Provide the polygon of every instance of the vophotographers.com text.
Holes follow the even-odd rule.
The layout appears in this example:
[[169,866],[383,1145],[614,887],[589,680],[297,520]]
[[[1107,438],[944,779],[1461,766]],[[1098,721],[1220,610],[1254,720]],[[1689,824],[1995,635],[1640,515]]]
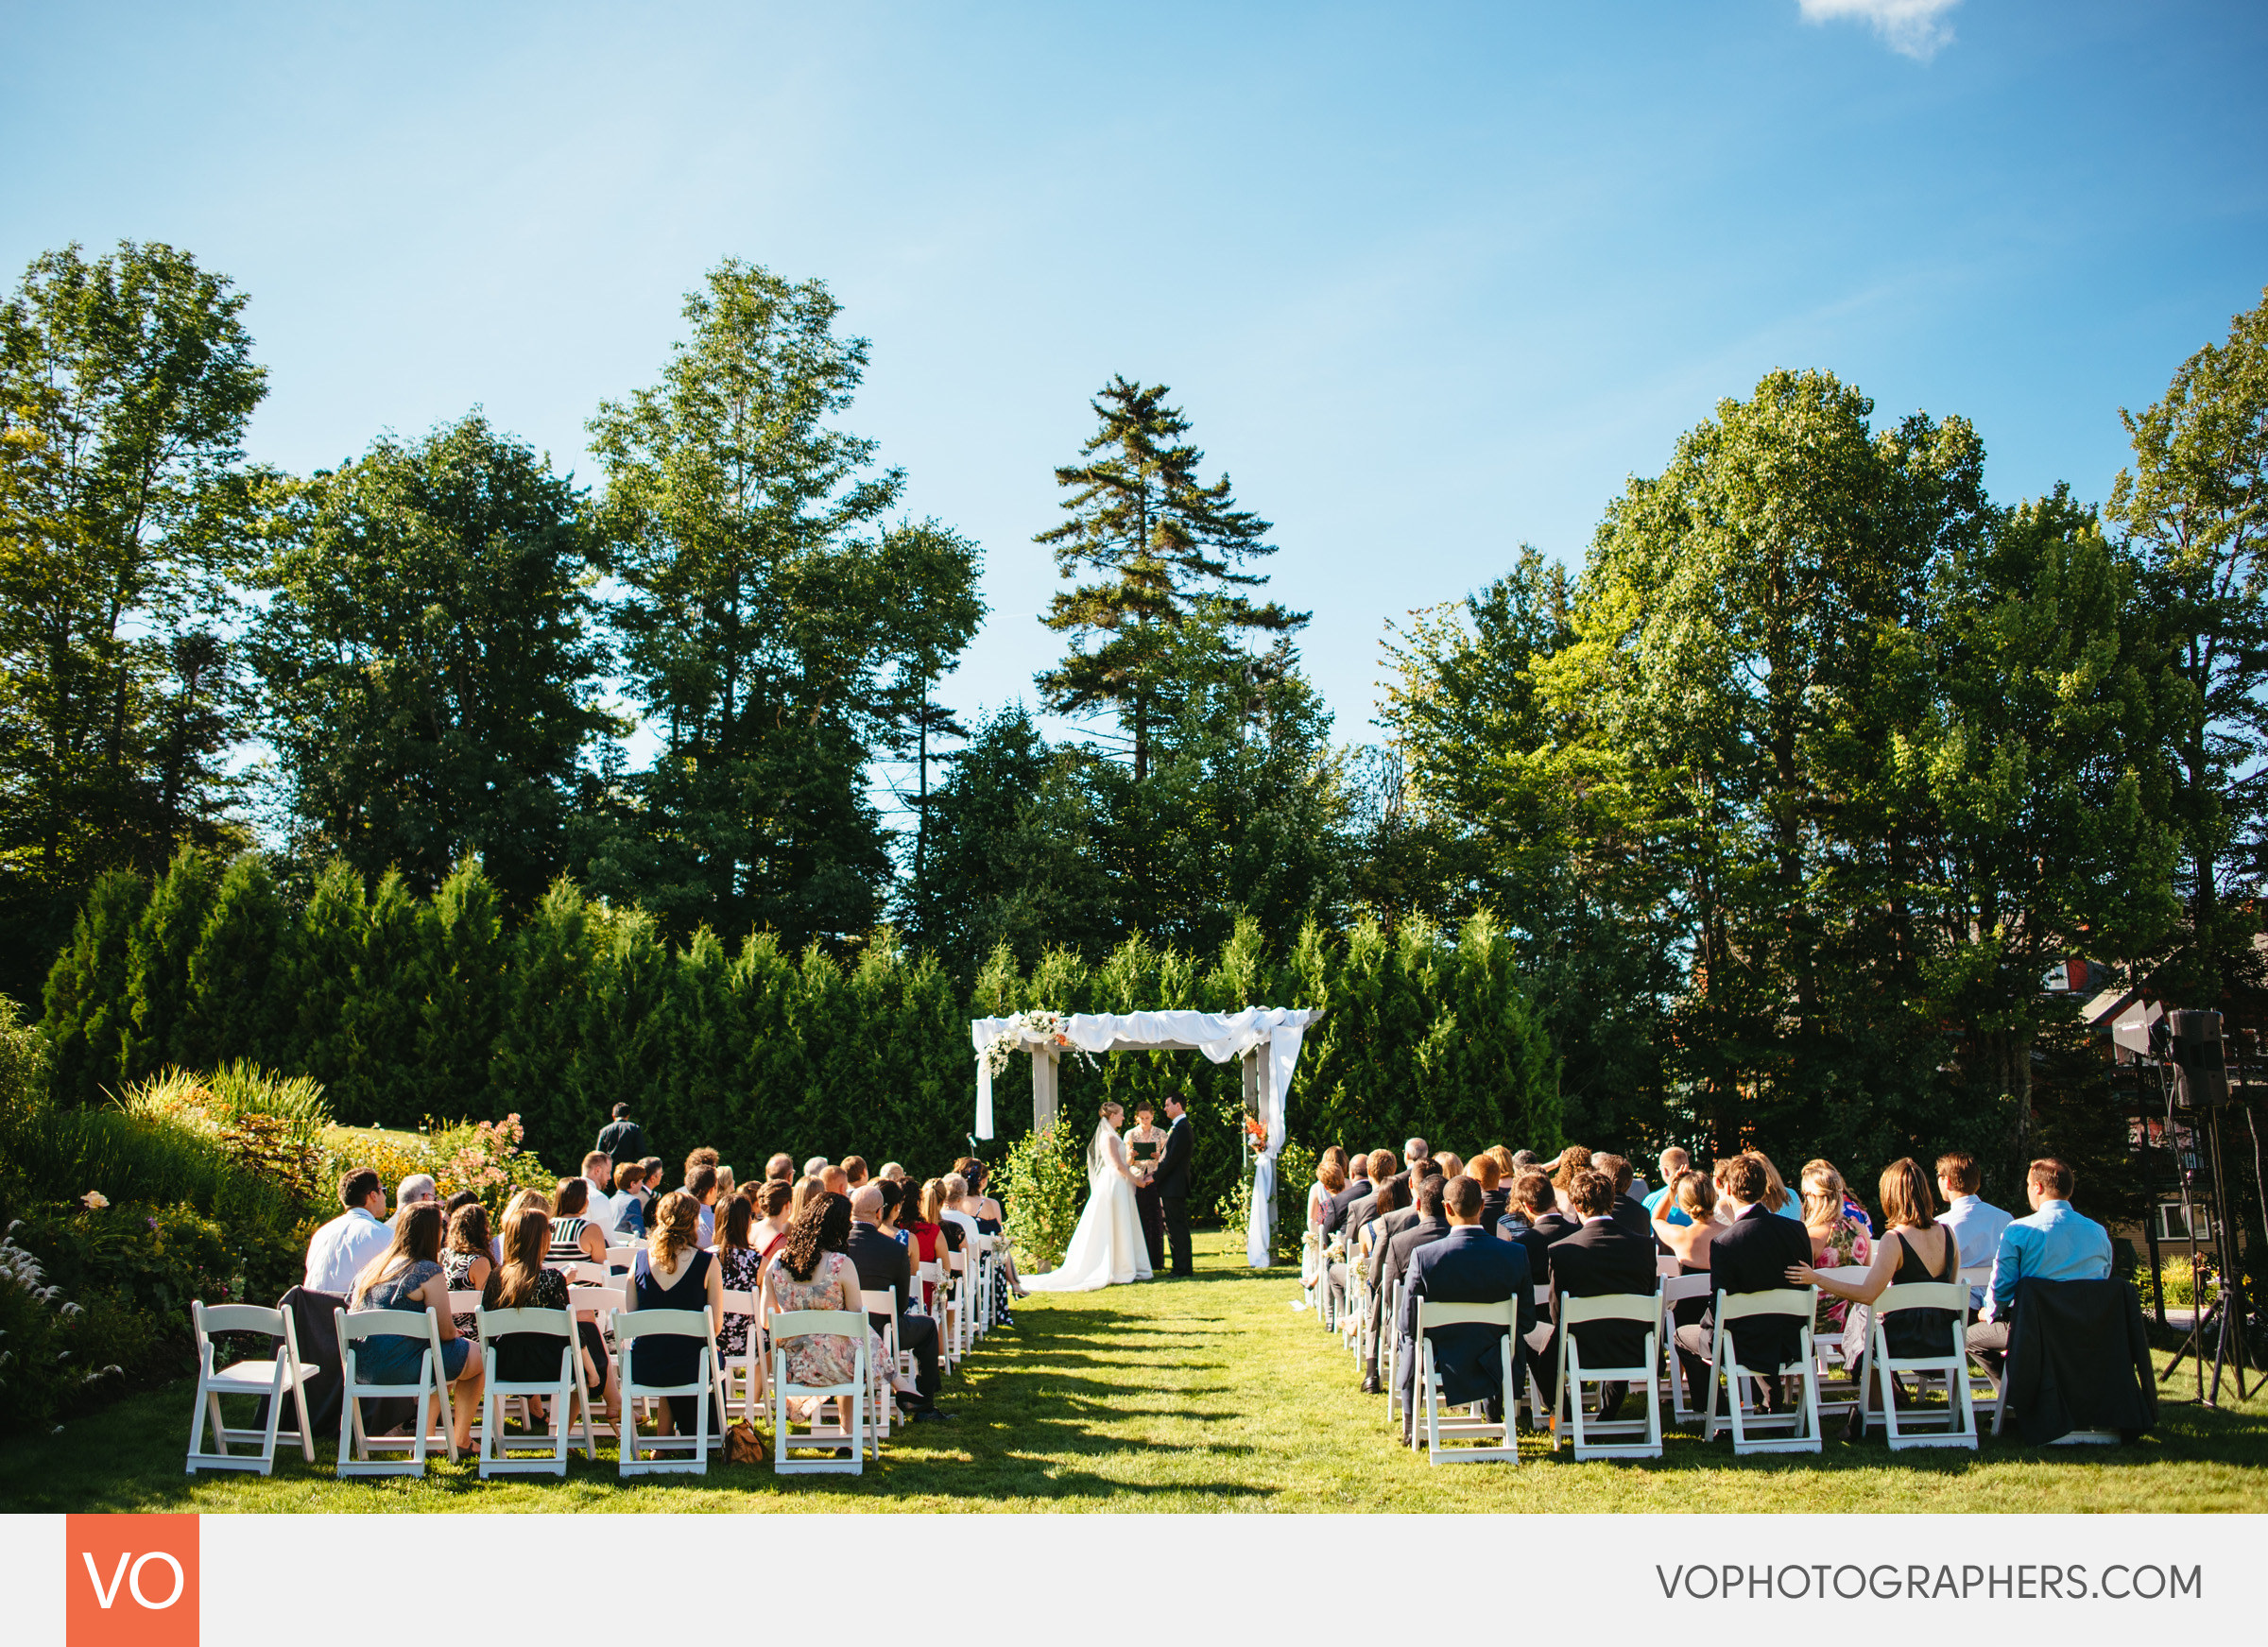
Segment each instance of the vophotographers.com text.
[[2092,1571],[2085,1565],[2033,1564],[1935,1566],[1916,1563],[1752,1565],[1727,1563],[1654,1568],[1664,1598],[1813,1601],[1871,1597],[1877,1599],[2146,1600],[2202,1599],[2202,1566],[2109,1564]]

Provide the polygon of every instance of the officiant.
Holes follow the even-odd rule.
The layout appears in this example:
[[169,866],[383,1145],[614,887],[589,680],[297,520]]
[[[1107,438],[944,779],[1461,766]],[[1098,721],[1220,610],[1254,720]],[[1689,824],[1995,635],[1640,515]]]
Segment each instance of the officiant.
[[1168,1133],[1155,1124],[1155,1107],[1149,1101],[1140,1101],[1134,1107],[1136,1125],[1125,1134],[1131,1158],[1137,1171],[1136,1203],[1153,1273],[1164,1274],[1166,1260],[1161,1195],[1154,1176]]

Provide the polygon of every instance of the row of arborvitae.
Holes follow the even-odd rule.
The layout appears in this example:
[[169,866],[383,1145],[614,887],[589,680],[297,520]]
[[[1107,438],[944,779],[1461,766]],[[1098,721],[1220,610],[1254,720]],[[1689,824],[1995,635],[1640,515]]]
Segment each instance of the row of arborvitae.
[[[1512,944],[1483,918],[1453,937],[1417,922],[1389,935],[1366,922],[1341,936],[1310,930],[1285,953],[1270,954],[1248,924],[1206,960],[1133,940],[1097,963],[1055,951],[1026,973],[1001,952],[967,984],[882,933],[851,958],[785,951],[766,933],[728,945],[705,930],[672,945],[644,913],[594,903],[563,881],[514,926],[478,866],[468,861],[428,901],[334,864],[295,908],[256,854],[222,861],[185,852],[155,884],[121,873],[97,884],[47,985],[45,1023],[59,1100],[86,1105],[168,1066],[211,1069],[239,1057],[318,1080],[341,1124],[415,1125],[427,1117],[520,1115],[531,1148],[558,1163],[585,1149],[616,1101],[627,1101],[664,1157],[711,1143],[746,1173],[774,1150],[934,1163],[963,1152],[974,1100],[969,1019],[1041,1006],[1068,1012],[1278,1004],[1325,1007],[1305,1043],[1291,1111],[1296,1133],[1366,1146],[1418,1133],[1557,1141],[1555,1069],[1535,1014],[1512,972]],[[1237,1070],[1185,1053],[1066,1061],[1060,1091],[1067,1113],[1182,1088],[1200,1098],[1198,1206],[1211,1207],[1238,1173]],[[1028,1064],[1017,1058],[995,1085],[1002,1133],[1028,1128]]]

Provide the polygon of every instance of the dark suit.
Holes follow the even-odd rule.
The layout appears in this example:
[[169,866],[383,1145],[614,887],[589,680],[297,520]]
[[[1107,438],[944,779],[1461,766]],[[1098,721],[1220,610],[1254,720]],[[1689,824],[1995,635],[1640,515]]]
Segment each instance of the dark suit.
[[1355,1203],[1372,1194],[1372,1186],[1366,1177],[1359,1176],[1349,1180],[1347,1186],[1332,1197],[1324,1227],[1325,1236],[1337,1232],[1344,1227],[1350,1209]]
[[[1407,1435],[1418,1422],[1416,1326],[1418,1302],[1489,1304],[1511,1299],[1517,1303],[1514,1352],[1516,1368],[1521,1347],[1517,1341],[1536,1325],[1532,1279],[1524,1246],[1493,1239],[1482,1226],[1452,1227],[1447,1234],[1414,1250],[1407,1261],[1403,1310],[1396,1328],[1405,1345],[1400,1378]],[[1445,1405],[1455,1406],[1485,1399],[1492,1419],[1503,1420],[1502,1331],[1480,1324],[1435,1328],[1429,1333]]]
[[1493,1233],[1498,1223],[1510,1212],[1510,1191],[1508,1186],[1501,1186],[1495,1190],[1484,1192],[1478,1227],[1485,1231]]
[[[1813,1262],[1811,1233],[1801,1222],[1751,1206],[1713,1237],[1709,1255],[1713,1290],[1728,1295],[1796,1289],[1784,1278],[1787,1267]],[[1782,1366],[1796,1360],[1800,1352],[1802,1321],[1796,1315],[1753,1317],[1729,1324],[1733,1348],[1740,1364],[1752,1368]],[[1708,1356],[1713,1333],[1713,1308],[1710,1321],[1677,1330],[1677,1343],[1691,1383],[1710,1378]],[[1783,1400],[1778,1380],[1763,1381],[1767,1406],[1777,1408]]]
[[[1589,1222],[1550,1248],[1551,1280],[1555,1296],[1586,1297],[1658,1292],[1651,1230],[1642,1239],[1624,1230],[1609,1215],[1605,1221]],[[1581,1324],[1574,1331],[1584,1363],[1593,1367],[1635,1365],[1643,1360],[1646,1325],[1636,1321],[1603,1321]],[[1545,1385],[1547,1396],[1555,1386],[1558,1359],[1558,1334],[1556,1330],[1543,1352],[1549,1372]]]
[[[1394,1331],[1397,1324],[1383,1321],[1383,1302],[1394,1282],[1404,1276],[1409,1260],[1418,1248],[1445,1238],[1451,1227],[1443,1214],[1436,1212],[1421,1216],[1411,1209],[1407,1222],[1399,1225],[1373,1254],[1373,1325]],[[1379,1336],[1374,1336],[1366,1366],[1366,1377],[1377,1377]],[[1397,1212],[1386,1221],[1392,1226],[1404,1216]]]
[[1185,1113],[1171,1122],[1153,1181],[1158,1189],[1171,1260],[1171,1274],[1183,1277],[1193,1273],[1192,1243],[1187,1205],[1194,1146],[1194,1131]]
[[[908,1314],[914,1293],[910,1251],[869,1224],[854,1222],[845,1251],[857,1272],[863,1291],[879,1292],[895,1287],[900,1307],[896,1322],[898,1345],[913,1353],[917,1362],[917,1385],[924,1404],[933,1398],[940,1384],[936,1321],[928,1316]],[[869,1318],[879,1330],[888,1319],[885,1314],[874,1313]]]
[[1615,1201],[1610,1213],[1617,1227],[1632,1235],[1643,1238],[1651,1244],[1655,1240],[1650,1215],[1641,1202],[1627,1195],[1622,1195]]

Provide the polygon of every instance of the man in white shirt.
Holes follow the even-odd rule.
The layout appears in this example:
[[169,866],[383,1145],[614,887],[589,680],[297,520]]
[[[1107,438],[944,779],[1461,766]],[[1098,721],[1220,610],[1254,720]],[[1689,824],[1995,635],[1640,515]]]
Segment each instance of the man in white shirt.
[[375,1172],[366,1168],[351,1172],[341,1181],[338,1193],[345,1211],[318,1229],[310,1244],[303,1280],[306,1291],[343,1295],[351,1294],[355,1277],[372,1260],[391,1246],[392,1232],[384,1221],[387,1206],[381,1179]]
[[[1954,1233],[1961,1268],[1990,1265],[1994,1261],[2002,1234],[2012,1221],[2011,1213],[1983,1201],[1978,1193],[1982,1175],[1973,1156],[1965,1151],[1952,1151],[1939,1157],[1934,1164],[1938,1186],[1947,1206],[1937,1219]],[[1971,1311],[1980,1311],[1984,1301],[1984,1286],[1971,1285]]]
[[606,1153],[595,1150],[587,1154],[583,1159],[581,1173],[588,1185],[588,1204],[590,1214],[600,1226],[603,1232],[611,1233],[616,1230],[619,1210],[613,1199],[613,1169],[611,1159]]

